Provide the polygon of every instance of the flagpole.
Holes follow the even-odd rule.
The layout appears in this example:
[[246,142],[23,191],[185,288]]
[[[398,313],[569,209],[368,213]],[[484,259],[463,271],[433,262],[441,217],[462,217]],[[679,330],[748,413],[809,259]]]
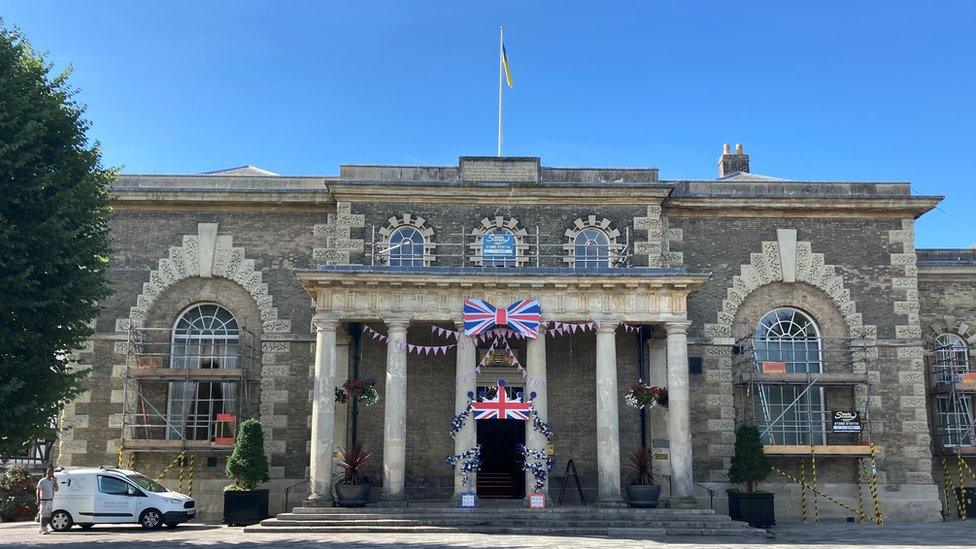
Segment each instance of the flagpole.
[[499,46],[499,52],[498,56],[499,60],[498,104],[498,128],[497,151],[497,156],[502,157],[502,133],[503,79],[503,27],[500,25]]

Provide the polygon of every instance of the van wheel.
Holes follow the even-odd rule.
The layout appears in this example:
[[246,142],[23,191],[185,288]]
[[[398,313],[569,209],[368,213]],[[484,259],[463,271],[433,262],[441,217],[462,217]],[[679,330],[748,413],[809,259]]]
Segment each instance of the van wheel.
[[72,526],[73,522],[70,514],[63,510],[58,510],[52,513],[50,521],[51,527],[56,531],[61,532],[69,530]]
[[147,509],[140,515],[140,524],[144,529],[151,530],[160,528],[162,524],[162,517],[159,511],[152,509]]
[[77,525],[79,526],[79,527],[85,530],[91,529],[94,525],[93,523],[81,523]]

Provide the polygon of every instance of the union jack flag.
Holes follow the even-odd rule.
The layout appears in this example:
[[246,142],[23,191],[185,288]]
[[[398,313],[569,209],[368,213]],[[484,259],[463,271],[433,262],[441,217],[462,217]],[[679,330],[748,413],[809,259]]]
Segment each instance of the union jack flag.
[[525,337],[537,338],[541,320],[541,308],[538,300],[523,300],[515,303],[503,309],[498,309],[483,300],[470,298],[465,299],[462,312],[466,335],[476,335],[497,326],[507,326]]
[[531,408],[531,403],[524,403],[519,400],[509,400],[505,386],[500,385],[494,398],[472,404],[472,409],[476,412],[475,417],[476,420],[488,419],[512,419],[525,421],[528,420],[528,414]]

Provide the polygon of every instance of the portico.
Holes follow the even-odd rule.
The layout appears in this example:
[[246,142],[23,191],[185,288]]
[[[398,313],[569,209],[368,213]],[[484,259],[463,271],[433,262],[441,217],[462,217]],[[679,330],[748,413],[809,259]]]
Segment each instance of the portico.
[[[337,383],[335,363],[335,328],[342,322],[383,322],[388,330],[383,420],[382,500],[396,505],[405,501],[407,389],[408,385],[406,334],[411,322],[453,323],[462,334],[457,337],[454,403],[456,411],[465,408],[469,395],[476,391],[477,377],[464,375],[477,364],[477,349],[473,339],[463,335],[460,314],[464,299],[473,296],[501,305],[528,298],[539,300],[544,322],[596,322],[595,386],[590,388],[596,395],[596,451],[599,506],[622,506],[618,415],[622,397],[620,386],[636,380],[618,380],[615,334],[620,323],[662,325],[668,332],[667,370],[671,407],[668,420],[672,475],[672,499],[675,504],[689,504],[692,499],[690,413],[688,405],[687,298],[709,278],[677,270],[636,268],[621,272],[569,273],[554,269],[520,269],[516,272],[431,268],[420,270],[379,267],[330,266],[298,273],[298,279],[316,302],[315,328],[316,334],[310,473],[310,498],[317,505],[327,504],[333,473],[331,460],[335,423],[332,393]],[[538,338],[525,341],[525,371],[532,379],[547,380],[547,347],[556,343],[542,330]],[[537,393],[533,403],[541,419],[547,420],[549,393],[561,388],[541,382],[524,390]],[[457,454],[476,445],[475,423],[470,420],[455,437],[454,447]],[[527,427],[526,445],[533,448],[546,448],[546,438]],[[462,485],[460,473],[455,473],[454,494],[472,489]],[[450,418],[443,419],[446,433]],[[525,484],[532,485],[529,472]]]

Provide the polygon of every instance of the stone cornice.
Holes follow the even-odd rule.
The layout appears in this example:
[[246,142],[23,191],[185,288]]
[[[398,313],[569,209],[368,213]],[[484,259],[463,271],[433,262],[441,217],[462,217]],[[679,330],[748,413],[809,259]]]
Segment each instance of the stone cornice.
[[918,276],[920,281],[938,280],[945,281],[971,281],[976,280],[976,265],[946,266],[931,266],[919,265],[918,270]]
[[383,271],[347,268],[296,272],[297,279],[315,299],[318,311],[332,313],[345,320],[373,320],[393,317],[424,321],[455,321],[465,298],[477,296],[501,307],[520,299],[532,298],[541,301],[544,319],[571,321],[615,319],[627,322],[657,322],[686,320],[687,315],[686,299],[709,279],[709,275],[699,274],[670,273],[665,270],[635,269],[633,274],[622,273],[587,275],[506,273],[503,277],[493,273],[462,274]]
[[281,209],[315,211],[335,211],[335,201],[325,187],[320,190],[236,190],[166,189],[111,189],[111,206],[116,211],[191,210],[211,211],[216,210],[252,210],[271,211]]
[[608,205],[659,204],[670,194],[671,186],[655,184],[558,184],[549,182],[508,184],[411,184],[384,182],[339,182],[329,182],[329,188],[337,202],[383,202],[449,204],[500,204],[548,205],[553,204]]
[[933,208],[943,199],[938,196],[817,197],[776,197],[772,196],[752,197],[705,197],[683,196],[670,198],[665,202],[666,215],[683,216],[798,217],[873,217],[902,218],[909,216],[916,218]]

